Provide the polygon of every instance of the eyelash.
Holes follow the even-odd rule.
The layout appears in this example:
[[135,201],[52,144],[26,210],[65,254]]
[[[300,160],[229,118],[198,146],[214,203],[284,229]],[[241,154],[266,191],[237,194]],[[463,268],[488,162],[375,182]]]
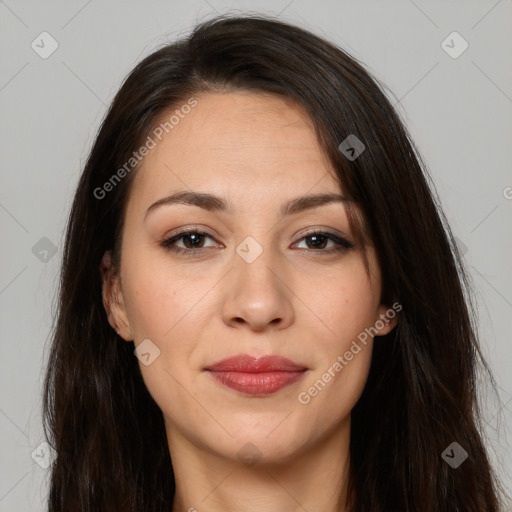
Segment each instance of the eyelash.
[[[319,230],[315,230],[303,235],[299,242],[307,238],[314,236],[321,236],[333,241],[338,245],[338,247],[329,249],[322,249],[318,250],[314,249],[302,249],[311,252],[315,252],[327,254],[338,252],[345,251],[354,247],[352,243],[347,240],[332,233],[326,232]],[[213,237],[207,233],[193,229],[183,231],[167,239],[163,240],[160,244],[162,247],[177,254],[190,255],[195,254],[199,254],[203,252],[204,247],[196,249],[185,249],[171,246],[173,243],[186,236],[194,234],[195,235],[207,236],[213,240]]]

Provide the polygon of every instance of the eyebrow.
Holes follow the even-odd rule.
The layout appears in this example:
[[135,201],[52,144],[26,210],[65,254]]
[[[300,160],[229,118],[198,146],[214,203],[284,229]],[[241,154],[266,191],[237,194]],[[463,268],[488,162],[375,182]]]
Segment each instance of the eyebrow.
[[[145,217],[152,211],[164,205],[182,204],[196,206],[211,212],[224,212],[232,214],[235,210],[230,203],[221,197],[208,193],[188,191],[184,191],[175,193],[169,196],[159,199],[146,210]],[[332,203],[347,203],[352,201],[340,194],[328,193],[322,194],[315,194],[300,196],[292,199],[282,205],[280,211],[281,217],[298,213]]]

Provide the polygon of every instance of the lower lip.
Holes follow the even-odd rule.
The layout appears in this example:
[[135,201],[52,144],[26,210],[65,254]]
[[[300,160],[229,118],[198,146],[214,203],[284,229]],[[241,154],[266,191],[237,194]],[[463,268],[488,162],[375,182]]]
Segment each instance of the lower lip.
[[210,371],[213,377],[222,384],[230,388],[243,393],[253,395],[266,395],[274,393],[285,387],[294,383],[303,377],[305,371],[277,371],[253,373],[234,371]]

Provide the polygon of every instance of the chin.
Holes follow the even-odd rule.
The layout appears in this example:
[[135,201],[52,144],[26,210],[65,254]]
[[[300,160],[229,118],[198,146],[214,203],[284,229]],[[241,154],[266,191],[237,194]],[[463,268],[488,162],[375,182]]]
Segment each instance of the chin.
[[224,435],[224,441],[222,446],[217,446],[217,452],[228,459],[237,460],[250,467],[258,465],[258,467],[285,463],[293,459],[298,453],[305,449],[304,445],[308,441],[300,436],[296,438],[289,429],[290,425],[287,428],[275,427],[280,424],[278,420],[273,427],[251,425],[250,427],[246,426],[238,429],[233,425],[228,430],[232,433],[233,438],[228,438]]

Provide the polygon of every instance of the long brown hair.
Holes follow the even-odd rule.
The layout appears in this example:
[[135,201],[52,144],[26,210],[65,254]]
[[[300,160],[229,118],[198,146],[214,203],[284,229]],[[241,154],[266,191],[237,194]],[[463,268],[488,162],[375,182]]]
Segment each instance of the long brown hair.
[[[302,29],[270,17],[223,15],[198,25],[189,36],[156,50],[133,69],[116,95],[102,123],[80,179],[68,221],[57,309],[46,373],[43,406],[45,434],[57,455],[51,469],[49,511],[155,512],[171,510],[175,484],[162,413],[145,386],[131,343],[123,342],[110,327],[103,307],[99,266],[105,250],[117,254],[129,189],[139,165],[104,187],[141,146],[164,113],[205,91],[247,90],[273,93],[299,102],[311,116],[321,145],[332,163],[343,190],[355,203],[366,227],[358,236],[373,242],[383,274],[383,304],[398,299],[402,309],[397,327],[375,344],[369,376],[364,392],[351,413],[350,482],[353,512],[497,512],[501,509],[500,486],[484,447],[476,379],[479,364],[493,378],[478,345],[467,275],[425,166],[415,146],[378,82],[359,62],[338,47]],[[468,459],[454,469],[440,456],[453,441],[467,451]],[[351,134],[363,142],[366,149],[355,159],[348,159],[338,147]]]

